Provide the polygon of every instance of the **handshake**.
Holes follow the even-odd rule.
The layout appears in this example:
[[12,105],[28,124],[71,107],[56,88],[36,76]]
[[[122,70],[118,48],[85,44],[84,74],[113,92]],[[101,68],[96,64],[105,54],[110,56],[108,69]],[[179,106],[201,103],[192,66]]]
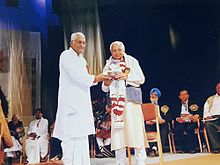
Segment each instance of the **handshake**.
[[[101,74],[95,76],[94,82],[97,83],[103,81],[104,81],[105,85],[107,85],[107,86],[114,80],[111,75],[109,75],[101,73]],[[119,80],[127,80],[128,76],[126,73],[119,73],[121,72],[115,74],[115,78]]]
[[101,73],[102,74],[95,75],[94,82],[95,83],[102,82],[103,81],[107,81],[111,79],[110,76],[109,76],[105,74]]

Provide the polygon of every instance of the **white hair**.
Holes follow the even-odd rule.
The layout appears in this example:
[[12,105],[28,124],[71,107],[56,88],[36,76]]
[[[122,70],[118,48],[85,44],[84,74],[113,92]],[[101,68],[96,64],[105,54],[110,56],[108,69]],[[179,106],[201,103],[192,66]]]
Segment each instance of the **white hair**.
[[81,32],[74,32],[76,33],[72,33],[71,36],[71,41],[75,40],[78,36],[84,38],[85,38],[85,35]]
[[125,47],[123,43],[120,41],[116,41],[112,42],[110,46],[110,49],[111,51],[114,44],[118,45],[123,49],[121,50],[125,51]]

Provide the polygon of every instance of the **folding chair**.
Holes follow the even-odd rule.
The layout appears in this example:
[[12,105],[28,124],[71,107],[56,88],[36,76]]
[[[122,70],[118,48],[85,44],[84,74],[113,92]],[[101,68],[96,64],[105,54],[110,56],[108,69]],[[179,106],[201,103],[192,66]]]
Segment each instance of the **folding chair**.
[[[209,153],[211,152],[210,149],[209,141],[208,138],[205,126],[202,130],[201,128],[200,119],[197,119],[197,123],[198,127],[196,128],[195,128],[194,132],[197,136],[199,145],[200,153],[203,153],[203,149],[202,145],[201,138],[200,134],[203,133],[204,137],[207,147]],[[173,149],[173,152],[176,153],[176,150],[174,137],[175,133],[170,132],[171,136],[172,145]],[[174,128],[174,121],[172,121],[172,128]]]
[[146,132],[146,137],[149,143],[150,142],[157,142],[158,145],[160,165],[163,165],[163,155],[161,139],[159,125],[159,112],[160,114],[159,106],[151,103],[144,103],[146,104],[142,104],[142,110],[144,118],[144,121],[150,121],[155,120],[156,122],[156,132]]
[[[210,145],[207,133],[206,128],[205,126],[204,126],[202,132],[203,130],[203,133],[206,144],[208,152],[209,153],[211,153]],[[203,125],[205,124],[205,120],[202,120]]]
[[26,160],[25,147],[25,140],[27,139],[27,135],[28,127],[24,127],[25,133],[25,135],[24,136],[20,138],[21,146],[22,144],[22,154],[21,154],[19,159],[19,163],[22,164],[22,161],[24,164]]

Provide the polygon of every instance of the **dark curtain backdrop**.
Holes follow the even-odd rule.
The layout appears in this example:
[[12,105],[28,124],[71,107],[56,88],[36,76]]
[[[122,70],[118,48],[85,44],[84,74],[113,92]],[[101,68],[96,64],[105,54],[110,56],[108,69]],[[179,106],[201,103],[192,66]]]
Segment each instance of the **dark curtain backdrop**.
[[[203,107],[204,102],[207,97],[215,93],[215,83],[220,80],[220,11],[220,1],[214,0],[210,1],[174,0],[147,0],[143,1],[139,0],[121,0],[120,2],[115,0],[99,0],[98,6],[101,28],[101,32],[103,36],[103,41],[107,59],[110,55],[109,46],[113,40],[121,40],[126,45],[126,52],[138,59],[146,77],[146,83],[142,86],[144,102],[149,102],[149,92],[151,88],[158,87],[162,92],[162,96],[160,100],[160,104],[168,104],[174,111],[176,106],[179,102],[178,97],[179,90],[184,89],[189,89],[191,100]],[[50,42],[48,50],[48,55],[42,59],[45,67],[50,68],[44,74],[43,93],[48,94],[42,97],[46,109],[48,107],[48,115],[55,116],[57,99],[58,79],[58,56],[63,49],[62,30],[57,30],[49,29],[51,36],[48,40]],[[92,88],[92,97],[97,98],[103,96],[100,85]],[[67,32],[71,32],[72,24],[66,24]],[[63,11],[65,15],[69,15],[67,11]]]
[[142,86],[144,101],[149,102],[149,92],[151,88],[156,87],[160,88],[162,92],[162,96],[160,100],[160,104],[167,104],[174,110],[178,104],[178,92],[182,89],[189,89],[191,99],[203,108],[204,100],[209,96],[215,93],[215,83],[220,80],[220,53],[219,49],[220,19],[220,1],[170,1],[167,3],[164,1],[124,1],[123,3],[113,4],[105,2],[101,0],[99,11],[107,59],[110,55],[109,48],[110,43],[115,40],[121,40],[126,45],[126,52],[138,59],[146,77],[146,83]]

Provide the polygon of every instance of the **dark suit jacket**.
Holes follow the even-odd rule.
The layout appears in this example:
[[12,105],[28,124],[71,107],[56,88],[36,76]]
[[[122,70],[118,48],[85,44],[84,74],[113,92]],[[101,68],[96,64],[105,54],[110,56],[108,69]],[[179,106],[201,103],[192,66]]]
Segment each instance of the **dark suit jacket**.
[[[182,103],[181,102],[178,104],[179,105],[173,108],[172,108],[171,112],[172,110],[171,114],[172,112],[172,119],[175,120],[176,120],[177,117],[180,117],[182,108]],[[189,113],[193,115],[197,114],[201,117],[202,117],[202,113],[203,113],[200,106],[197,104],[199,107],[199,110],[195,111],[190,110],[190,108],[189,108],[192,104],[196,104],[195,102],[191,102],[189,99],[188,104],[188,109]]]

